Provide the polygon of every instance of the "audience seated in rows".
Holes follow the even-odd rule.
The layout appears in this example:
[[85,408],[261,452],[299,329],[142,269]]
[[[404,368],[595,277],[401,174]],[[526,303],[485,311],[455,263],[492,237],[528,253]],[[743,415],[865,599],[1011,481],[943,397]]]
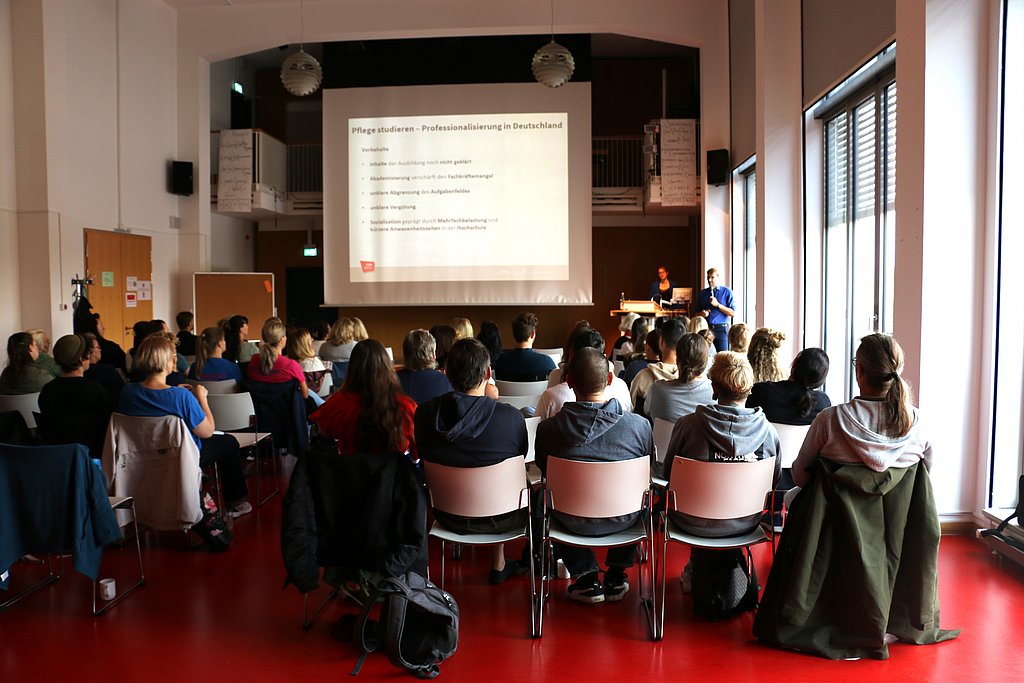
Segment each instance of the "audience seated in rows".
[[109,396],[102,386],[84,377],[86,371],[90,366],[92,349],[83,335],[65,335],[58,340],[53,349],[55,359],[61,369],[61,376],[47,383],[40,392],[39,401],[40,418],[37,422],[41,439],[50,444],[80,443],[88,447],[91,458],[101,458],[104,439],[112,409]]
[[630,385],[631,398],[634,412],[643,413],[648,390],[653,383],[660,380],[675,380],[678,376],[678,369],[676,363],[676,347],[680,338],[685,334],[685,328],[679,320],[668,320],[661,328],[659,339],[659,347],[661,362],[651,363],[637,374]]
[[[454,390],[426,401],[417,408],[415,414],[415,431],[419,453],[424,460],[452,467],[479,467],[491,465],[526,453],[529,446],[525,421],[521,413],[511,406],[499,403],[484,394],[490,372],[488,350],[475,338],[457,340],[450,353],[447,374]],[[490,518],[465,518],[436,511],[437,519],[450,530],[460,533],[492,532],[499,533],[522,527],[525,522],[526,509]],[[502,545],[493,546],[490,579],[491,584],[500,584],[510,576],[529,569],[523,562],[505,559]]]
[[[544,391],[537,404],[534,415],[546,419],[556,414],[566,402],[576,400],[573,390],[568,383],[568,365],[561,370],[562,381]],[[603,353],[605,349],[603,336],[597,331],[588,327],[576,328],[570,351],[570,360],[580,349],[593,348]],[[602,395],[603,401],[615,398],[626,413],[632,410],[632,405],[627,384],[613,374],[612,380],[604,389]],[[612,372],[614,366],[609,362],[609,371]]]
[[413,417],[416,407],[415,403],[403,393],[394,369],[383,345],[375,339],[365,339],[356,344],[349,359],[348,369],[343,386],[332,393],[326,402],[310,415],[310,420],[317,425],[322,435],[336,440],[339,453],[343,455],[390,452],[408,453],[413,460],[418,460],[416,441],[413,429]]
[[322,359],[334,362],[348,361],[355,346],[359,342],[368,338],[368,333],[362,321],[358,318],[343,317],[338,319],[332,326],[328,337],[320,347],[319,354]]
[[330,324],[322,320],[314,324],[311,333],[313,339],[312,343],[312,347],[315,353],[319,354],[320,349],[322,345],[326,340],[331,328]]
[[248,494],[237,439],[228,435],[215,433],[215,422],[207,401],[207,390],[201,385],[170,386],[165,379],[176,365],[174,336],[156,333],[142,341],[136,350],[135,365],[145,376],[141,381],[127,384],[122,390],[117,412],[132,416],[153,417],[172,415],[182,418],[191,431],[200,451],[200,466],[215,465],[220,475],[224,497],[230,514],[237,517],[251,512],[252,506],[247,502]]
[[[223,329],[226,347],[223,353],[223,358],[243,366],[247,364],[254,352],[248,346],[249,322],[247,317],[239,314],[231,316],[219,322],[218,326]],[[247,347],[243,350],[243,344]]]
[[251,358],[248,364],[246,375],[248,379],[263,382],[286,382],[292,379],[297,380],[303,399],[308,398],[310,394],[301,366],[294,360],[283,355],[282,351],[287,343],[286,327],[279,318],[273,317],[265,322],[261,331],[261,344],[259,353]]
[[398,371],[397,375],[403,391],[417,404],[421,404],[433,398],[447,393],[453,390],[452,385],[447,376],[437,369],[434,337],[426,329],[414,329],[407,334],[403,342],[403,369]]
[[78,334],[88,333],[94,335],[100,344],[101,356],[97,364],[112,366],[127,377],[126,353],[116,342],[105,338],[105,328],[99,313],[89,311],[91,306],[86,299],[81,298],[74,314],[74,332]]
[[481,324],[480,329],[477,335],[477,339],[484,345],[488,352],[490,360],[491,373],[493,374],[495,364],[503,349],[502,339],[499,327],[492,321],[484,321]]
[[39,357],[40,350],[32,335],[26,332],[16,332],[9,337],[7,343],[7,364],[0,376],[0,394],[29,394],[39,392],[46,383],[54,379],[52,374],[36,366],[35,362]]
[[[604,393],[613,379],[603,350],[584,348],[578,350],[570,360],[567,381],[577,400],[565,404],[555,416],[543,421],[538,425],[535,446],[537,466],[546,473],[548,456],[590,461],[621,460],[651,456],[654,451],[652,427],[643,417],[625,411],[615,398],[605,400]],[[566,589],[570,599],[588,603],[621,600],[629,589],[625,571],[634,564],[636,545],[610,548],[607,554],[607,569],[602,583],[599,576],[599,569],[593,549],[556,545],[554,549],[576,581]],[[584,519],[559,516],[559,520],[570,532],[587,536],[600,536],[624,530],[636,523],[637,517],[605,519]]]
[[756,330],[752,336],[747,351],[747,356],[753,370],[755,383],[764,382],[776,382],[785,379],[778,356],[779,348],[786,337],[782,332],[769,328],[761,328]]
[[241,369],[238,364],[224,358],[227,347],[224,329],[218,327],[208,327],[203,330],[196,345],[196,359],[189,369],[187,377],[194,380],[213,381],[233,380],[239,383],[243,380]]
[[513,337],[517,346],[513,349],[504,351],[498,359],[494,368],[496,379],[506,381],[528,382],[546,380],[549,374],[555,367],[554,361],[549,357],[533,350],[538,320],[533,313],[525,312],[519,314],[512,322]]
[[660,419],[674,422],[682,416],[692,414],[698,406],[714,403],[711,383],[705,376],[708,354],[708,350],[713,348],[702,335],[690,333],[681,337],[676,347],[676,355],[678,374],[677,379],[654,382],[650,387],[644,407],[646,414],[652,419]]

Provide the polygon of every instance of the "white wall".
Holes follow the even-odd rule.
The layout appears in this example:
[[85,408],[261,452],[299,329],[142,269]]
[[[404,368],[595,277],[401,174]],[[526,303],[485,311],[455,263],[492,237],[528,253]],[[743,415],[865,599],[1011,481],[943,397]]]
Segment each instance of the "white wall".
[[0,0],[0,273],[8,274],[0,279],[0,337],[5,339],[7,335],[20,328],[20,291],[18,257],[15,148],[14,127],[14,84],[13,77],[10,0]]
[[[301,40],[294,2],[270,1],[243,5],[182,8],[179,12],[179,114],[178,131],[179,155],[199,158],[195,177],[202,188],[192,200],[182,201],[182,232],[198,234],[197,248],[210,233],[209,190],[209,63]],[[697,47],[701,50],[701,149],[729,148],[728,3],[717,0],[640,0],[629,4],[618,0],[565,0],[557,3],[555,33],[613,33]],[[310,42],[436,36],[546,34],[549,30],[550,4],[545,0],[485,0],[424,3],[405,0],[356,0],[344,3],[306,3],[304,39]],[[704,235],[703,263],[728,267],[729,196],[727,187],[704,187]],[[193,252],[183,264],[202,264],[202,255]]]
[[256,226],[253,222],[216,214],[211,214],[211,252],[211,270],[215,272],[253,272],[255,268],[255,241]]

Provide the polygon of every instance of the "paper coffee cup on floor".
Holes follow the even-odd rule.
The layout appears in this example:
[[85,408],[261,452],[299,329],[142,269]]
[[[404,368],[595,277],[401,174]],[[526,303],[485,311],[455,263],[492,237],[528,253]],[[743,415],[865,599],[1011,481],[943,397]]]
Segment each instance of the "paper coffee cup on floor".
[[116,583],[114,579],[110,578],[100,580],[99,585],[100,597],[104,600],[112,600],[116,595]]

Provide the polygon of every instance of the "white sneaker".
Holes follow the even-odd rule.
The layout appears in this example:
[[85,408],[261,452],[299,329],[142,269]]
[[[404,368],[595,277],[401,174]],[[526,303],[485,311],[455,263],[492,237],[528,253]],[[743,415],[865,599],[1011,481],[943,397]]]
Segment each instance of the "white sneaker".
[[229,515],[234,518],[240,517],[245,515],[251,513],[253,509],[251,504],[247,501],[239,504],[229,511]]
[[563,561],[559,559],[556,566],[557,577],[562,580],[567,580],[571,578],[570,574]]

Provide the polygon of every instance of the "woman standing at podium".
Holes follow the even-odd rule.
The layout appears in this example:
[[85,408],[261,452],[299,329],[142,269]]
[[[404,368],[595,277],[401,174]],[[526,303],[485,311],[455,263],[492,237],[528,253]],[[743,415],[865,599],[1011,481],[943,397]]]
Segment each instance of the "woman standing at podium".
[[672,290],[679,286],[675,281],[669,279],[669,273],[664,266],[658,266],[658,280],[651,283],[650,299],[660,304],[663,301],[670,302],[672,299]]

